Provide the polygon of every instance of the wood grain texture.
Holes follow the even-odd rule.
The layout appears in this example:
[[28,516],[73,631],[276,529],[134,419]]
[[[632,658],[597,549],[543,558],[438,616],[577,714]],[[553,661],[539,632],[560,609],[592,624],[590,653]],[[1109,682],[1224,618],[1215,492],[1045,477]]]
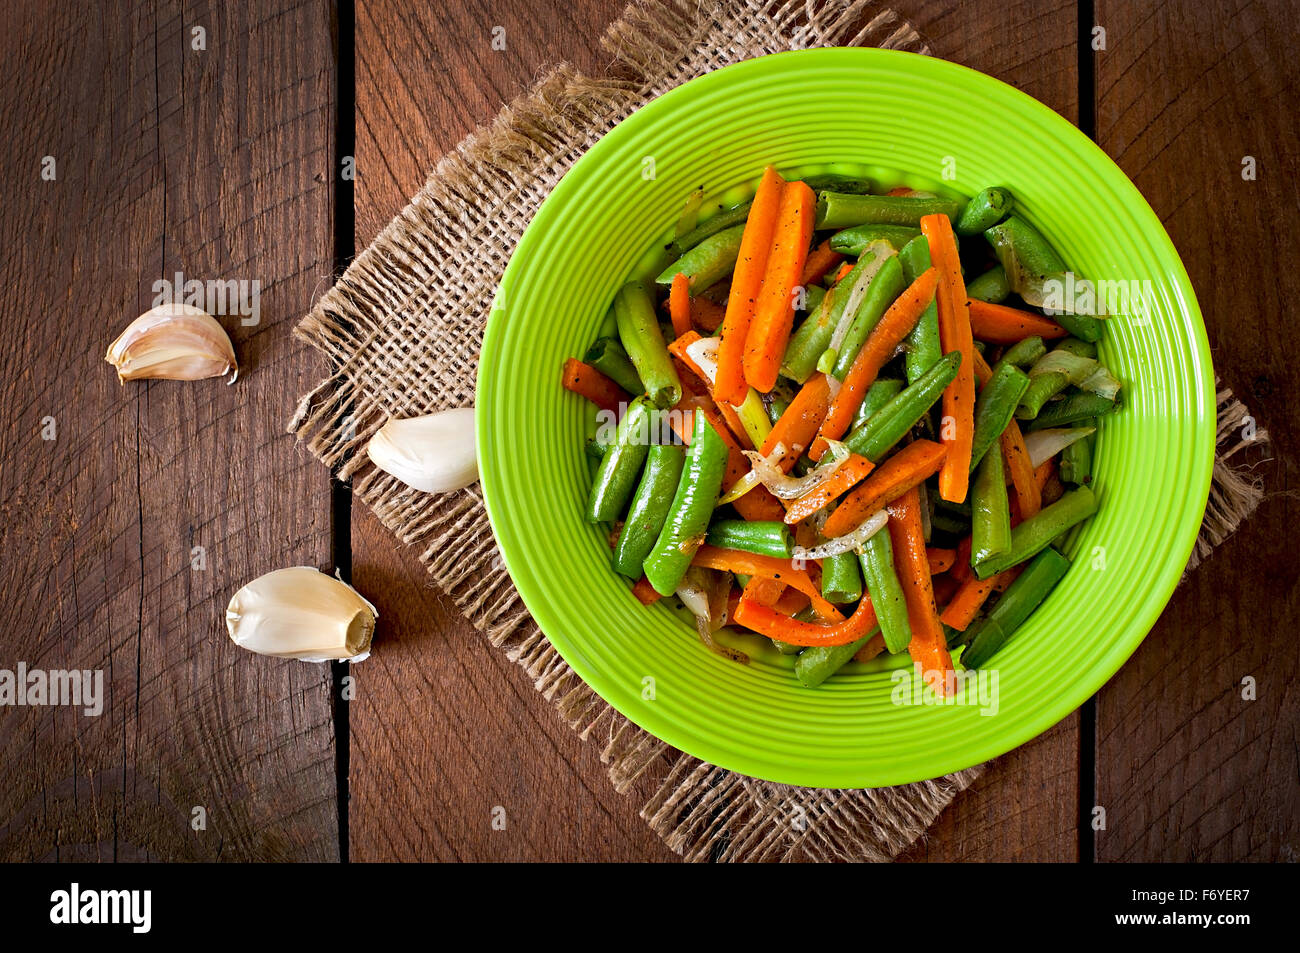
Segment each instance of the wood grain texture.
[[[247,11],[216,5],[163,3],[127,10],[84,4],[5,4],[0,39],[9,68],[0,80],[5,166],[0,306],[8,332],[0,341],[6,373],[0,385],[0,497],[0,626],[6,634],[0,666],[103,669],[107,703],[97,719],[69,709],[0,708],[0,758],[7,776],[0,794],[0,859],[334,859],[338,854],[333,735],[327,670],[249,655],[231,645],[224,631],[223,610],[234,589],[260,572],[292,564],[324,565],[330,552],[328,476],[282,430],[303,382],[320,376],[323,364],[290,338],[289,329],[330,270],[331,52],[326,4],[266,5]],[[259,325],[224,317],[244,368],[238,383],[119,382],[102,357],[110,340],[154,299],[153,281],[181,270],[190,278],[261,281]],[[190,828],[195,805],[207,810],[206,831]],[[57,161],[55,181],[39,178],[46,154]],[[192,49],[193,26],[206,29],[206,51]],[[57,440],[41,439],[44,417],[56,421]],[[195,546],[205,547],[206,569],[191,568]]]
[[[1300,669],[1300,569],[1290,528],[1300,519],[1297,474],[1300,446],[1295,403],[1300,397],[1300,371],[1287,345],[1295,336],[1294,302],[1300,291],[1289,220],[1300,206],[1295,144],[1299,130],[1294,107],[1300,72],[1290,40],[1297,11],[1294,5],[1176,2],[1158,7],[1098,0],[1097,21],[1107,30],[1107,50],[1097,53],[1098,141],[1127,172],[1162,218],[1189,272],[1207,323],[1216,371],[1244,400],[1273,438],[1272,460],[1259,467],[1269,493],[1256,515],[1185,582],[1139,651],[1098,696],[1097,800],[1107,811],[1107,829],[1095,835],[1098,860],[1294,860],[1300,847],[1300,695],[1296,687]],[[1257,161],[1257,179],[1244,181],[1242,159],[1250,155]],[[1257,701],[1242,699],[1242,679],[1255,678]]]
[[[372,660],[353,668],[358,697],[350,703],[350,857],[354,860],[665,860],[674,857],[636,815],[648,792],[621,797],[612,790],[594,744],[582,742],[533,688],[530,679],[462,618],[452,602],[434,589],[414,550],[403,549],[363,505],[353,506],[353,580],[380,608],[379,650]],[[585,69],[597,65],[597,38],[622,5],[596,2],[461,3],[438,9],[385,1],[357,5],[357,120],[356,242],[362,248],[419,189],[435,160],[563,57]],[[506,50],[491,49],[494,26],[505,27]],[[503,810],[504,829],[493,825],[495,807]]]

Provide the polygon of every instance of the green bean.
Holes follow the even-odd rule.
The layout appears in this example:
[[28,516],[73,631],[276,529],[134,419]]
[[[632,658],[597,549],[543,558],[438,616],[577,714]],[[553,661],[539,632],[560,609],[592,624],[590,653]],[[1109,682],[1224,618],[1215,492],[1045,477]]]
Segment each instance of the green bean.
[[674,236],[679,237],[689,233],[697,226],[699,214],[704,198],[704,190],[702,186],[692,191],[687,197],[674,229]]
[[920,234],[919,229],[905,226],[885,225],[862,225],[836,232],[829,240],[830,249],[844,255],[859,256],[872,241],[882,240],[891,245],[895,250],[899,250]]
[[827,601],[837,604],[854,602],[861,598],[863,583],[857,556],[851,551],[821,559],[822,583],[822,595]]
[[595,341],[585,354],[584,361],[604,374],[629,393],[635,396],[644,394],[644,387],[639,376],[626,351],[619,341],[614,338],[602,337]]
[[802,179],[814,192],[829,191],[844,194],[866,194],[871,191],[872,183],[869,179],[830,173],[806,176]]
[[1030,385],[1022,397],[1015,413],[1018,419],[1031,420],[1036,417],[1048,400],[1072,384],[1076,385],[1093,373],[1099,365],[1091,358],[1077,354],[1067,341],[1056,347],[1053,351],[1036,361],[1029,372]]
[[836,354],[830,373],[839,380],[843,381],[862,346],[887,309],[905,289],[901,264],[896,255],[886,259],[874,276],[853,319],[838,349],[826,352]]
[[1030,378],[1015,365],[1000,361],[979,393],[975,407],[970,469],[973,473],[989,448],[995,444],[1012,419],[1023,396],[1030,385]]
[[[1094,434],[1090,434],[1067,446],[1061,453],[1059,464],[1059,477],[1064,482],[1079,485],[1085,485],[1091,482],[1091,476]],[[1095,419],[1089,419],[1081,422],[1078,426],[1095,426]]]
[[709,545],[731,549],[735,549],[780,558],[791,558],[793,554],[793,542],[790,529],[785,523],[778,521],[750,521],[738,519],[714,521],[708,528],[706,541]]
[[592,438],[586,442],[585,448],[588,458],[598,462],[603,461],[605,455],[608,449],[608,445],[602,444],[597,438]]
[[969,298],[992,303],[1001,303],[1012,293],[1004,268],[998,265],[976,277],[966,285],[967,294]]
[[[908,383],[914,383],[942,357],[939,333],[936,296],[930,303],[904,342],[905,348],[904,364]],[[899,255],[903,270],[905,284],[909,286],[932,265],[928,241],[923,235],[907,243]]]
[[1058,342],[1055,349],[1086,359],[1097,360],[1098,353],[1096,344],[1073,337],[1069,337]]
[[771,639],[772,644],[780,654],[796,656],[800,654],[804,647],[774,639]]
[[682,392],[681,383],[668,351],[654,308],[650,292],[641,281],[625,284],[615,297],[615,310],[620,340],[645,387],[646,394],[656,407],[664,409],[674,406],[681,400]]
[[794,666],[796,678],[806,687],[816,687],[847,664],[857,652],[879,632],[878,626],[856,641],[844,645],[834,646],[815,646],[804,649],[797,658]]
[[652,413],[651,406],[646,398],[637,398],[629,406],[618,426],[613,445],[606,452],[598,469],[589,495],[587,519],[592,522],[608,522],[619,517],[637,485],[637,481],[647,456]]
[[694,294],[705,290],[731,273],[735,266],[744,227],[743,223],[723,230],[707,238],[680,257],[656,278],[656,284],[669,285],[677,273],[688,275],[690,292]]
[[954,220],[961,212],[961,203],[951,199],[906,196],[853,195],[826,191],[819,194],[815,224],[816,229],[838,229],[866,224],[883,224],[918,227],[922,217],[931,214],[945,214]]
[[790,400],[783,397],[775,397],[770,400],[765,401],[769,419],[774,424],[778,421],[790,404]]
[[1046,354],[1046,347],[1041,337],[1034,336],[1024,339],[1007,349],[1004,353],[999,363],[1010,364],[1025,369],[1030,367]]
[[995,225],[1011,213],[1015,203],[1012,195],[1007,189],[992,187],[983,190],[967,202],[959,217],[953,224],[954,230],[960,235],[976,235]]
[[863,543],[860,558],[862,572],[888,653],[898,653],[906,650],[911,638],[911,632],[905,596],[895,570],[890,535],[887,529],[875,533]]
[[674,445],[655,445],[650,447],[640,482],[634,495],[613,553],[612,564],[615,570],[625,576],[635,579],[641,575],[643,561],[650,551],[663,527],[684,466],[685,453],[682,447]]
[[664,247],[677,260],[702,242],[722,231],[738,224],[742,225],[746,222],[752,202],[747,202],[721,211],[707,219],[688,232],[675,238]]
[[975,669],[986,663],[1005,643],[1037,608],[1068,570],[1071,562],[1053,548],[1046,548],[1032,561],[1002,595],[987,616],[967,629],[962,638],[970,643],[959,658],[965,669]]
[[985,579],[1027,560],[1045,548],[1060,535],[1097,511],[1097,498],[1090,487],[1081,487],[1068,491],[1056,502],[1040,510],[1038,514],[1020,523],[1011,530],[1011,547],[1002,555],[980,562],[974,568],[978,579]]
[[1053,427],[1074,426],[1089,418],[1106,415],[1117,409],[1118,403],[1108,398],[1094,394],[1079,392],[1070,395],[1061,400],[1049,403],[1027,426],[1027,430],[1031,431]]
[[664,525],[653,547],[643,562],[643,571],[653,588],[664,597],[675,591],[705,535],[720,491],[728,455],[727,446],[702,413],[695,413],[692,439],[686,454],[686,461]]
[[[1042,307],[1046,299],[1044,286],[1048,280],[1064,283],[1066,270],[1063,260],[1039,232],[1018,216],[1012,215],[1002,222],[986,230],[984,234],[994,249],[1005,271],[1012,289],[1034,307]],[[1086,341],[1098,341],[1102,334],[1102,325],[1094,316],[1060,313],[1053,317],[1076,337]]]
[[805,319],[789,340],[780,371],[781,375],[802,384],[809,378],[816,369],[817,362],[827,347],[834,331],[838,313],[842,311],[848,292],[846,288],[833,288],[827,292],[818,308]]
[[855,412],[852,427],[855,428],[866,422],[872,415],[901,392],[905,383],[899,379],[883,378],[878,378],[869,388],[862,401]]
[[[810,328],[807,321],[799,330],[803,335],[796,350],[794,339],[788,347],[782,370],[783,375],[788,371],[802,373],[801,377],[792,373],[787,375],[802,383],[825,362],[826,372],[832,367],[838,352],[828,349],[835,331],[839,325],[854,288],[866,269],[876,263],[877,255],[873,253],[863,254],[844,277],[831,288],[823,302],[823,308],[818,314],[818,323]],[[865,301],[859,303],[859,314],[865,305]],[[879,277],[879,268],[871,283]]]
[[799,309],[807,314],[811,314],[818,310],[827,292],[825,288],[814,284],[804,288],[804,298],[803,307]]
[[943,357],[917,381],[894,397],[861,426],[853,430],[845,441],[849,449],[877,463],[929,410],[940,397],[943,391],[956,377],[961,359],[960,351],[952,351]]
[[1008,499],[1001,452],[987,454],[977,471],[971,490],[972,503],[971,532],[971,563],[979,563],[1005,554],[1011,546],[1011,530]]

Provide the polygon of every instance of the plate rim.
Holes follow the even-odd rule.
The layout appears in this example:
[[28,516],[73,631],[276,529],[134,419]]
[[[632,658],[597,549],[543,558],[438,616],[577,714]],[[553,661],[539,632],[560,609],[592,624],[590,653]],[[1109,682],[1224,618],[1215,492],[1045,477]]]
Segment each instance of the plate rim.
[[[527,609],[545,637],[588,688],[622,716],[660,740],[692,756],[731,771],[794,786],[839,789],[890,786],[937,778],[974,766],[1018,748],[1060,722],[1101,689],[1134,654],[1164,612],[1194,548],[1211,488],[1216,428],[1214,372],[1204,320],[1186,268],[1162,221],[1130,178],[1106,152],[1061,115],[1028,94],[992,76],[948,60],[902,51],[857,47],[826,47],[782,52],[745,60],[694,78],[635,109],[578,158],[543,201],[522,234],[498,285],[497,298],[507,299],[534,246],[543,241],[545,227],[572,191],[581,187],[581,171],[681,100],[721,80],[721,76],[762,69],[771,60],[837,58],[923,63],[927,69],[1002,88],[1092,156],[1137,200],[1136,215],[1152,227],[1147,234],[1156,252],[1165,252],[1177,268],[1168,276],[1194,333],[1190,342],[1204,371],[1197,383],[1207,412],[1195,437],[1206,446],[1199,487],[1188,499],[1199,500],[1194,522],[1189,515],[1174,539],[1179,560],[1165,565],[1136,612],[1133,634],[1094,660],[1070,684],[1068,705],[1048,705],[988,747],[995,749],[953,759],[962,763],[936,765],[934,773],[921,777],[902,775],[865,779],[839,768],[826,769],[824,777],[811,778],[808,770],[798,767],[785,779],[756,773],[729,749],[696,733],[684,738],[675,724],[661,720],[652,706],[622,705],[597,686],[602,677],[591,669],[580,648],[569,643],[545,598],[535,590],[527,573],[514,571],[498,528],[499,511],[491,468],[480,467],[483,498],[495,541],[510,576]],[[505,333],[494,300],[486,324],[477,373],[475,436],[481,461],[492,436],[484,406],[492,406],[491,371],[499,361]]]

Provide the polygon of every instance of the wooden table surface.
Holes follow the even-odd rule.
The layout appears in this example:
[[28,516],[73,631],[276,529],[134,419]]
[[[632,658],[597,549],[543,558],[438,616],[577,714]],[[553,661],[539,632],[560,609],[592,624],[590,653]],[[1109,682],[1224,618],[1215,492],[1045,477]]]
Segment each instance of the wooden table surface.
[[[0,859],[674,860],[638,817],[639,797],[614,794],[592,745],[580,743],[516,667],[489,646],[430,585],[418,563],[284,431],[296,401],[327,368],[289,333],[347,256],[370,240],[419,186],[435,159],[560,59],[601,69],[598,37],[622,6],[611,0],[461,0],[445,4],[291,2],[154,4],[118,8],[15,0],[0,9],[3,138],[0,429],[0,668],[102,669],[107,697],[100,717],[54,708],[0,707]],[[1299,365],[1287,355],[1296,330],[1297,88],[1296,4],[1182,0],[1176,3],[896,0],[938,55],[989,73],[1038,98],[1093,135],[1145,193],[1181,252],[1206,315],[1217,373],[1244,398],[1274,441],[1260,512],[1179,589],[1152,634],[1096,699],[1039,738],[1002,758],[953,805],[906,860],[1293,860],[1300,845],[1297,744],[1300,561],[1296,557]],[[249,655],[227,641],[222,613],[233,590],[265,570],[299,564],[347,570],[382,613],[376,655],[350,671],[353,701],[338,701],[340,670]],[[258,324],[225,318],[244,368],[238,384],[118,383],[102,354],[121,328],[153,302],[155,280],[175,274],[261,282]],[[355,156],[356,182],[340,181],[345,156]],[[1096,805],[1105,808],[1105,829],[1088,824]],[[1104,48],[1093,52],[1093,23],[1104,28]],[[507,49],[491,47],[500,25]]]

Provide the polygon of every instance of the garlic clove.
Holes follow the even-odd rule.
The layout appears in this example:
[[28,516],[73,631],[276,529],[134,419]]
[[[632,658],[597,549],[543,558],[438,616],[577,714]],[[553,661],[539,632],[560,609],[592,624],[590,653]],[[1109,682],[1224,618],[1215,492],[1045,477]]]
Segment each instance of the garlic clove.
[[232,597],[225,614],[230,639],[241,647],[260,654],[313,662],[332,660],[360,661],[368,657],[377,619],[376,609],[352,587],[311,567],[291,567],[264,574],[243,587]]
[[155,379],[196,380],[233,374],[228,382],[233,383],[239,372],[231,341],[219,322],[206,312],[190,305],[175,303],[156,306],[134,319],[108,349],[105,359],[116,368],[120,381],[148,378]]
[[443,411],[422,417],[390,420],[370,438],[366,452],[377,467],[416,489],[428,492],[447,492],[464,488],[478,479],[475,437],[475,419],[473,407]]

